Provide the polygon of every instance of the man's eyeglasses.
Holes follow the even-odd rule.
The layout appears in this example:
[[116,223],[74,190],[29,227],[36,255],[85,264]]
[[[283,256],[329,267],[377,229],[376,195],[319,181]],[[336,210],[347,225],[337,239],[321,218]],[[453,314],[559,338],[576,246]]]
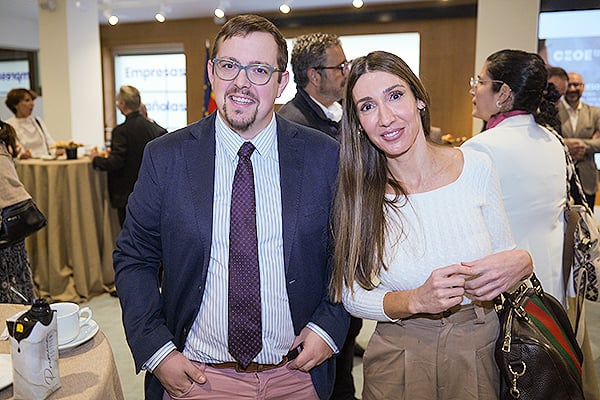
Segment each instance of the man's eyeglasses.
[[237,78],[241,70],[245,70],[247,79],[253,84],[258,85],[264,85],[268,83],[272,76],[273,72],[280,72],[282,71],[270,65],[264,64],[249,64],[244,66],[237,62],[229,59],[221,58],[212,58],[213,70],[220,79],[227,81],[231,81]]
[[471,89],[475,90],[480,83],[492,82],[504,84],[505,82],[498,80],[489,80],[481,79],[478,77],[471,77],[469,81],[469,82]]
[[340,70],[341,73],[344,74],[350,70],[351,65],[350,61],[345,61],[336,66],[318,66],[313,68],[317,70],[330,69],[336,69]]

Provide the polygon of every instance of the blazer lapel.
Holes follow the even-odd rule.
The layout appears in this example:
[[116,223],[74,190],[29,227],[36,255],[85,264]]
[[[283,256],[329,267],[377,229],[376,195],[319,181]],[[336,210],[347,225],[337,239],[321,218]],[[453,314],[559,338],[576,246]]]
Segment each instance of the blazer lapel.
[[[204,253],[203,266],[208,266],[212,236],[213,203],[214,191],[215,151],[215,112],[210,117],[203,119],[192,128],[190,138],[184,142],[183,152],[186,164],[187,180],[191,195],[192,208],[190,212],[196,219],[197,227],[205,249]],[[205,267],[203,273],[207,272]]]
[[[577,123],[577,130],[580,131],[580,127],[588,127],[592,125],[591,110],[589,106],[589,105],[584,103],[582,106],[578,116]],[[584,139],[589,139],[589,137],[584,137]]]
[[282,202],[283,243],[284,251],[284,263],[287,276],[290,260],[291,251],[300,211],[300,201],[303,187],[304,153],[304,139],[298,134],[298,130],[292,124],[277,116],[277,130]]
[[561,135],[564,137],[573,137],[573,132],[568,112],[561,99],[558,105],[558,110],[559,118],[561,122]]

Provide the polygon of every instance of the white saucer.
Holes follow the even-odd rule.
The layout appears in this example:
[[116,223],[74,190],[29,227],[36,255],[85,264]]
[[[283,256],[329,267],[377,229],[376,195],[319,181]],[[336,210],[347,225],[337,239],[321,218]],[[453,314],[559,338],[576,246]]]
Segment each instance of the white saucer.
[[12,363],[10,354],[0,354],[0,390],[1,390],[11,385],[13,381],[12,374]]
[[79,335],[71,341],[64,344],[59,344],[58,346],[59,350],[64,350],[72,348],[80,345],[88,341],[94,337],[99,330],[98,324],[92,319],[86,324],[81,327]]

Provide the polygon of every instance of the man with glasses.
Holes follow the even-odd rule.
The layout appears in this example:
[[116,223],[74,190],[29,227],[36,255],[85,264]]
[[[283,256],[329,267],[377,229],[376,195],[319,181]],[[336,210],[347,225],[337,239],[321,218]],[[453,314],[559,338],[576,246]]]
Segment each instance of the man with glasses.
[[[342,306],[329,301],[328,288],[331,257],[330,212],[338,165],[338,144],[328,136],[275,115],[274,102],[288,83],[286,40],[270,21],[258,16],[244,15],[230,19],[218,33],[207,68],[218,111],[198,122],[150,143],[146,148],[138,180],[127,207],[128,216],[114,255],[116,282],[120,297],[126,334],[138,370],[147,371],[145,399],[211,399],[326,400],[332,392],[335,371],[333,355],[342,347],[348,327],[348,316]],[[165,269],[161,286],[158,280],[158,266],[161,260]]]
[[334,138],[338,138],[338,125],[342,115],[342,107],[339,102],[342,97],[347,75],[349,68],[349,63],[346,58],[339,39],[336,35],[323,33],[314,33],[301,36],[296,39],[291,56],[291,61],[297,92],[293,99],[281,107],[278,113],[286,118],[303,125],[312,127],[326,133]]
[[[278,114],[297,123],[317,129],[333,137],[338,139],[339,122],[342,116],[342,107],[339,101],[342,97],[347,75],[350,68],[339,39],[336,35],[324,33],[313,33],[297,37],[291,55],[291,61],[297,92],[294,98],[280,108]],[[356,338],[362,326],[362,319],[351,317],[349,332],[343,347],[337,357],[336,370],[336,380],[331,400],[355,400],[355,390],[352,373],[356,345],[359,354],[365,352],[356,343]]]
[[569,72],[567,89],[559,104],[559,117],[561,121],[562,135],[572,157],[575,162],[576,169],[583,187],[588,205],[593,208],[598,187],[598,169],[594,157],[595,153],[600,152],[600,108],[589,105],[581,101],[585,86],[582,76],[575,72]]

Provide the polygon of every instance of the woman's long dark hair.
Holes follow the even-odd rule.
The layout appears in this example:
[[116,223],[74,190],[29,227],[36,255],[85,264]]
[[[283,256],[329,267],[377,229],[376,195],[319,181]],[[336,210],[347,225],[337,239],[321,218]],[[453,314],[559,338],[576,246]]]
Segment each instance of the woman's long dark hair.
[[[548,90],[548,72],[544,61],[538,54],[517,50],[507,50],[496,51],[486,59],[487,71],[491,79],[504,82],[510,87],[513,100],[512,110],[521,110],[532,114],[539,125],[555,127],[558,119],[556,104],[556,95],[553,90]],[[492,89],[497,92],[503,84],[495,82]]]
[[[397,55],[382,51],[377,51],[354,60],[347,81],[344,99],[344,115],[341,126],[340,147],[340,161],[333,215],[334,249],[334,266],[330,288],[334,301],[341,301],[343,287],[353,288],[354,281],[367,290],[373,289],[376,285],[374,280],[386,266],[384,260],[384,248],[387,226],[385,215],[385,207],[394,207],[397,199],[406,200],[406,191],[389,171],[385,154],[370,141],[360,123],[352,92],[359,78],[365,74],[376,71],[385,72],[396,76],[405,81],[416,100],[421,100],[426,107],[418,110],[425,137],[430,135],[430,103],[429,96],[421,82],[406,63]],[[393,201],[385,199],[386,189],[389,185],[394,191],[397,198]]]
[[0,120],[0,141],[4,142],[10,154],[15,157],[17,153],[16,149],[17,145],[16,144],[17,140],[16,137],[16,133],[14,129],[11,125],[4,122]]

